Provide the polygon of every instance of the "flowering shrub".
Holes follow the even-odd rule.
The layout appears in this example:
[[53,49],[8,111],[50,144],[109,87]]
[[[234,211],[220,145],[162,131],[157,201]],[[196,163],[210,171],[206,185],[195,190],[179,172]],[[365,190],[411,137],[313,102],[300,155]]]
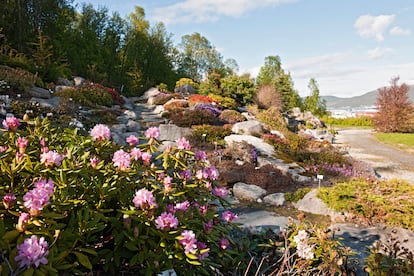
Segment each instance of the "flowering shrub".
[[174,98],[181,99],[182,97],[180,94],[176,93],[168,93],[160,92],[153,100],[153,104],[156,105],[163,105],[169,101],[169,100]]
[[227,210],[220,214],[217,207],[227,205],[223,198],[227,193],[227,189],[217,186],[218,171],[208,161],[204,152],[192,153],[190,143],[184,138],[177,140],[177,146],[169,147],[162,153],[157,150],[159,131],[156,127],[148,129],[143,137],[128,137],[128,146],[121,147],[111,142],[109,129],[104,125],[97,125],[85,136],[75,129],[51,129],[48,119],[29,121],[23,125],[15,117],[3,122],[4,129],[0,139],[0,180],[2,184],[0,191],[3,206],[0,210],[0,248],[2,261],[1,268],[3,274],[17,275],[21,273],[50,275],[71,274],[114,274],[119,271],[135,274],[154,275],[163,270],[174,269],[177,273],[212,274],[212,270],[223,271],[231,269],[225,265],[239,263],[244,253],[233,251],[237,246],[230,235],[238,228],[234,223],[237,219],[237,215]]
[[224,137],[228,136],[232,133],[231,128],[221,127],[222,126],[202,125],[198,125],[192,127],[193,130],[191,135],[191,139],[194,140],[201,142],[213,143],[224,144]]
[[229,97],[225,97],[215,94],[208,94],[208,98],[209,97],[214,101],[224,108],[231,109],[236,109],[237,105],[235,100],[234,99]]
[[197,104],[210,104],[214,103],[218,105],[219,103],[215,101],[208,96],[196,94],[192,94],[194,95],[190,95],[188,101],[189,99],[189,105],[192,106],[196,105]]
[[201,125],[205,124],[212,125],[216,125],[220,123],[219,119],[209,111],[205,110],[197,109],[186,109],[184,110],[170,110],[167,115],[168,119],[178,126],[183,127],[190,127],[196,125]]
[[13,68],[6,66],[0,66],[0,75],[1,85],[0,92],[5,92],[14,97],[17,93],[22,94],[23,98],[30,88],[36,84],[40,84],[40,79],[35,75],[25,70],[18,68]]
[[204,110],[209,112],[213,115],[217,117],[221,114],[221,110],[220,110],[209,104],[195,104],[194,107],[195,109]]

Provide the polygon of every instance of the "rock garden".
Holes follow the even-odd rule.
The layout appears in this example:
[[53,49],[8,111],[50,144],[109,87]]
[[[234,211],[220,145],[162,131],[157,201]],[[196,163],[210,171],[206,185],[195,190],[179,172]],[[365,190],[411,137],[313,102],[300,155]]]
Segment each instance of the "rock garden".
[[[124,97],[114,90],[80,78],[71,81],[63,79],[49,89],[35,87],[25,90],[11,90],[0,97],[3,126],[0,143],[1,187],[0,192],[3,199],[0,229],[1,275],[50,275],[102,275],[122,273],[126,275],[175,275],[361,275],[396,269],[413,272],[412,253],[403,246],[392,250],[402,253],[398,259],[387,255],[387,247],[371,248],[371,254],[354,255],[351,251],[372,244],[381,237],[386,240],[385,231],[367,236],[371,243],[359,241],[359,247],[351,246],[349,237],[344,243],[335,237],[355,232],[355,228],[349,229],[349,222],[370,227],[384,222],[374,214],[369,218],[358,214],[358,206],[351,212],[330,209],[321,199],[326,188],[351,179],[363,179],[368,183],[377,183],[374,172],[365,164],[349,158],[343,150],[331,144],[335,137],[315,115],[295,109],[283,114],[274,108],[261,109],[256,106],[239,107],[231,98],[195,94],[188,86],[178,86],[174,93],[152,88],[140,97]],[[381,268],[382,262],[376,257],[390,260],[391,268]],[[325,197],[334,197],[326,191]],[[403,232],[411,238],[412,232]],[[408,221],[404,228],[411,229]]]

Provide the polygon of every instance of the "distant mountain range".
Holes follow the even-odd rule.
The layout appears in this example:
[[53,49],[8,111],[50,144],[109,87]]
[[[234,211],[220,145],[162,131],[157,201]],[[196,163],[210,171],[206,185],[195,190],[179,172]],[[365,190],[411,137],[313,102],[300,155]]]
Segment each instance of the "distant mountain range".
[[[333,96],[321,96],[321,98],[325,100],[327,104],[327,109],[348,108],[353,108],[373,106],[375,105],[378,95],[378,90],[373,90],[375,91],[368,92],[362,95],[346,98],[339,97]],[[409,85],[409,89],[408,94],[410,99],[414,104],[414,85]]]

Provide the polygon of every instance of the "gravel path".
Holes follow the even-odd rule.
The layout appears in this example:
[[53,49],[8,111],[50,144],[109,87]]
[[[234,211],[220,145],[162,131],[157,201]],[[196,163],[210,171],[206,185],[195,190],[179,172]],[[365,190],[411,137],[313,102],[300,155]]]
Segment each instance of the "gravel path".
[[381,143],[377,141],[373,135],[373,131],[369,129],[339,129],[335,139],[335,145],[342,148],[348,152],[351,157],[369,163],[379,176],[384,179],[396,178],[406,180],[414,184],[414,155],[409,153]]

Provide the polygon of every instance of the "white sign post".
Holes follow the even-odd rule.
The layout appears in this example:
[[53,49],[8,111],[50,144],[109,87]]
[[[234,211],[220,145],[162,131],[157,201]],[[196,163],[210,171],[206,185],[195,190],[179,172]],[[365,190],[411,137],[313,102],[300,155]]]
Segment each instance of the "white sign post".
[[317,177],[318,181],[318,188],[320,188],[321,183],[322,179],[323,181],[324,175],[319,175],[318,173]]

